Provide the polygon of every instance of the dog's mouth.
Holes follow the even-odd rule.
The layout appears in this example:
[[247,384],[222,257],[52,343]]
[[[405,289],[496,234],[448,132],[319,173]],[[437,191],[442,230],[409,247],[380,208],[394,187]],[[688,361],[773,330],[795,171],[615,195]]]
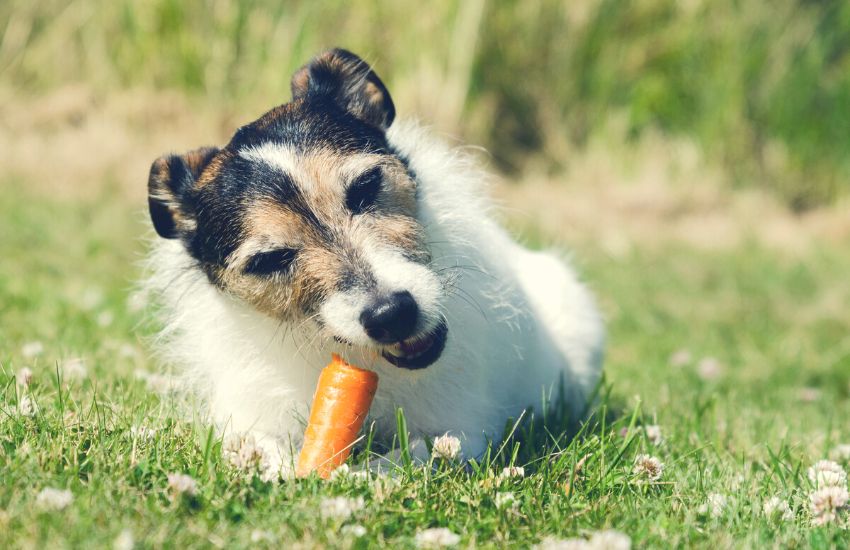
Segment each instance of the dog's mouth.
[[435,362],[441,355],[445,347],[448,331],[445,320],[441,320],[439,325],[426,334],[417,336],[387,347],[382,350],[382,356],[390,363],[397,367],[413,370],[426,368]]

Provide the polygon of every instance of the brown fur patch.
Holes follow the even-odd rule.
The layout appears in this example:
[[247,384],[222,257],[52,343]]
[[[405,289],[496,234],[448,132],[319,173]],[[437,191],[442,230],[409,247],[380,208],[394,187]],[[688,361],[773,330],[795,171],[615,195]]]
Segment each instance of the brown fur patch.
[[229,154],[226,150],[217,155],[210,160],[197,179],[195,185],[196,189],[201,189],[216,179],[224,162]]
[[368,102],[374,105],[379,105],[383,103],[385,99],[385,95],[375,84],[371,82],[367,82],[364,87],[364,94]]
[[245,233],[247,241],[260,242],[268,244],[275,244],[279,247],[298,248],[308,241],[313,230],[302,216],[294,212],[284,204],[277,203],[271,200],[260,200],[252,205],[245,219]]
[[220,150],[216,147],[203,147],[190,151],[183,155],[183,158],[193,175],[194,179],[197,180],[202,172],[207,166],[213,158]]
[[[299,156],[295,173],[290,174],[300,191],[301,207],[278,202],[272,198],[262,198],[247,206],[243,229],[245,241],[229,260],[229,267],[217,273],[217,281],[223,288],[245,300],[261,311],[280,319],[293,319],[316,310],[326,296],[339,289],[343,281],[354,281],[358,284],[370,285],[372,276],[361,251],[375,245],[401,249],[408,258],[424,263],[431,259],[422,241],[422,228],[416,218],[415,185],[400,162],[393,158],[374,155],[351,156],[336,153],[330,150],[316,150]],[[375,211],[354,217],[345,205],[347,187],[355,177],[379,164],[384,174],[384,183]],[[260,276],[244,274],[243,269],[255,253],[290,247],[298,251],[289,273]],[[302,214],[304,206],[311,211],[309,217]]]

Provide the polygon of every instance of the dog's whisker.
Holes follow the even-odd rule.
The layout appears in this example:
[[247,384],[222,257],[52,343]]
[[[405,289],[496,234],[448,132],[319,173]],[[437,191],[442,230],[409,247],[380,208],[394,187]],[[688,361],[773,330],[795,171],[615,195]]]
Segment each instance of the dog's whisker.
[[485,321],[490,322],[486,314],[486,313],[470,293],[458,286],[450,286],[451,291],[449,295],[460,299],[466,303],[480,314]]

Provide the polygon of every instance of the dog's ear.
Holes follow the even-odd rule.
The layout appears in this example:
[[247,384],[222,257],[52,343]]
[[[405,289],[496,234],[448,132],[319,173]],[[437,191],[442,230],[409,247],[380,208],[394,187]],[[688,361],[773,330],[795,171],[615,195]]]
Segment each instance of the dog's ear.
[[194,215],[186,200],[186,196],[205,168],[220,150],[214,147],[205,147],[194,150],[182,155],[164,155],[153,162],[150,171],[148,183],[148,200],[150,216],[156,231],[161,237],[170,239],[177,238],[183,232],[191,231],[194,227]]
[[389,128],[395,118],[395,106],[384,84],[365,61],[349,51],[342,49],[333,49],[317,56],[293,75],[291,84],[293,100],[308,98],[327,98],[362,120],[383,130]]

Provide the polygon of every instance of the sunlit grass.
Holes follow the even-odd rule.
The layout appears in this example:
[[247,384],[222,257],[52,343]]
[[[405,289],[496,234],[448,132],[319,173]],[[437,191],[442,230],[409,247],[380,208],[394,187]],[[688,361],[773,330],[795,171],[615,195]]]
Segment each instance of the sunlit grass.
[[[569,422],[555,409],[539,411],[505,427],[511,438],[472,463],[434,461],[431,468],[403,466],[396,482],[344,477],[330,483],[312,479],[270,485],[236,470],[221,457],[221,443],[206,423],[194,417],[172,396],[153,393],[135,371],[157,369],[145,338],[154,332],[130,297],[147,229],[138,207],[106,196],[97,201],[65,202],[16,193],[0,194],[0,267],[0,389],[0,547],[109,546],[123,533],[144,547],[253,546],[413,547],[416,534],[427,527],[445,527],[461,536],[460,546],[527,547],[547,538],[588,537],[610,527],[628,535],[636,546],[840,546],[844,531],[834,527],[814,527],[809,509],[807,467],[850,439],[850,349],[847,294],[840,292],[850,261],[847,251],[827,247],[790,260],[756,246],[706,254],[669,246],[662,251],[637,251],[617,259],[601,254],[592,242],[578,247],[577,256],[585,277],[600,297],[611,330],[605,382],[590,420],[571,439],[564,431]],[[333,496],[363,499],[363,507],[347,519],[322,516],[323,499]],[[74,501],[63,510],[47,510],[36,499],[44,488],[70,489]],[[634,473],[635,456],[646,453],[664,463],[661,478],[651,482]],[[170,473],[188,474],[198,482],[197,496],[175,498],[167,483]],[[790,504],[794,519],[765,518],[762,502],[775,496]],[[74,378],[64,360],[82,356],[88,374]],[[17,413],[23,395],[37,403],[38,412],[30,417]],[[28,389],[16,384],[15,373],[25,366],[34,372]],[[501,478],[504,466],[523,466],[524,477]],[[698,363],[707,356],[717,358],[718,371],[701,370]],[[34,340],[42,343],[42,353],[25,356],[23,347]],[[662,441],[654,441],[641,426],[660,425]],[[363,525],[367,534],[357,539],[345,525]],[[673,366],[670,356],[687,348],[690,359],[681,354]],[[708,502],[725,502],[714,515]]]

